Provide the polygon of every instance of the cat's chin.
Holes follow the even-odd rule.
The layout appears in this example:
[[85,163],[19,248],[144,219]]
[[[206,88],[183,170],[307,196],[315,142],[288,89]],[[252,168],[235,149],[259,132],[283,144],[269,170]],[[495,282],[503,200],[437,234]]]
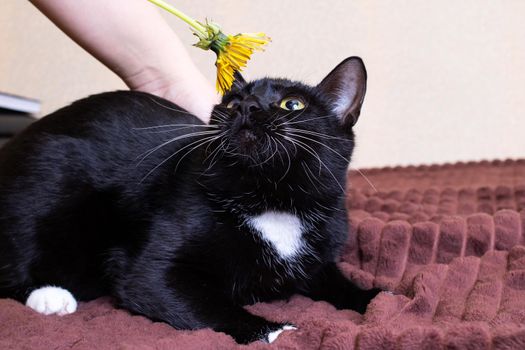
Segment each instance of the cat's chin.
[[264,153],[264,148],[261,144],[261,138],[258,136],[256,131],[251,128],[241,128],[232,136],[233,140],[234,150],[233,154],[240,159],[239,160],[248,165],[256,164],[268,158]]
[[258,138],[253,131],[253,130],[247,128],[243,128],[237,133],[237,137],[239,145],[240,150],[242,151],[243,150],[247,152],[245,153],[252,153],[257,147]]

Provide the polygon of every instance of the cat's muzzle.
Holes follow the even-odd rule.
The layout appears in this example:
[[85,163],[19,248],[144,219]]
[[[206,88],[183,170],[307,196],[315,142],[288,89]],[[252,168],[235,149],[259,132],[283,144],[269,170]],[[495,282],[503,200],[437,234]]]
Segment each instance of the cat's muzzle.
[[263,146],[262,144],[265,140],[263,126],[256,122],[251,115],[240,115],[235,121],[232,129],[231,138],[238,154],[250,157],[256,157]]

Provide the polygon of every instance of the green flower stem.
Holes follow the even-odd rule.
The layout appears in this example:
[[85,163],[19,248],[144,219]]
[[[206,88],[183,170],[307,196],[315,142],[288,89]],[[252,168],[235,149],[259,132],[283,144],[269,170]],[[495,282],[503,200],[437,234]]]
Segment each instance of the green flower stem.
[[206,35],[206,28],[200,24],[195,20],[188,16],[171,5],[162,0],[147,0],[154,4],[175,15],[187,23],[193,28],[200,33],[204,35]]

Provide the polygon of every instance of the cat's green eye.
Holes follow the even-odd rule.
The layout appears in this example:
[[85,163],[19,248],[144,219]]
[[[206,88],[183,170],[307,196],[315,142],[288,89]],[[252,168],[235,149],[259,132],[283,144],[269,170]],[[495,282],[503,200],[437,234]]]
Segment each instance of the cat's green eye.
[[305,104],[301,98],[297,97],[287,97],[283,99],[282,99],[279,105],[280,108],[291,111],[300,110],[305,108]]

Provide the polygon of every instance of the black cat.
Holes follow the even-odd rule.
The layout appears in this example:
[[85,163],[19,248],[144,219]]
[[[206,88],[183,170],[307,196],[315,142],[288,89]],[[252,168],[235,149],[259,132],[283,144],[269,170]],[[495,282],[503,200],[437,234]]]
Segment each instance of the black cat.
[[89,300],[104,295],[112,295],[121,307],[182,329],[212,328],[229,334],[242,344],[260,339],[272,341],[286,326],[249,314],[242,306],[254,302],[286,298],[295,293],[330,302],[338,308],[349,308],[362,312],[379,290],[361,291],[340,273],[335,263],[348,235],[347,216],[344,203],[346,174],[354,143],[352,127],[358,118],[366,87],[366,72],[361,59],[354,57],[342,61],[319,85],[313,87],[283,79],[263,79],[245,83],[240,76],[232,89],[215,108],[209,126],[166,100],[141,92],[117,92],[100,94],[74,103],[38,121],[0,149],[0,297],[16,298],[39,312],[63,314],[75,312],[76,300]]

